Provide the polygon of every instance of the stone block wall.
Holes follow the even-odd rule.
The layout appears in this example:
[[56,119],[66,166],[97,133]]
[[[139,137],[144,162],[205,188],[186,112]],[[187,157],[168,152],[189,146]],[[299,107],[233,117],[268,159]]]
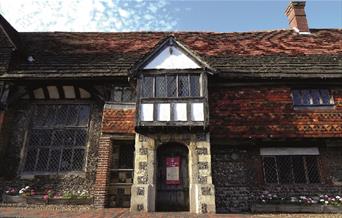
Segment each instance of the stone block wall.
[[210,139],[209,134],[204,133],[196,134],[185,133],[183,134],[164,133],[162,134],[136,134],[135,151],[135,158],[134,181],[132,188],[131,211],[140,211],[153,212],[156,208],[156,198],[157,192],[156,188],[157,164],[158,164],[156,159],[158,146],[161,146],[165,143],[176,142],[187,146],[189,153],[188,159],[189,169],[189,182],[190,212],[195,213],[215,213],[215,188],[212,182],[210,146]]
[[340,181],[342,174],[341,155],[339,155],[342,151],[342,143],[340,147],[332,147],[324,146],[320,147],[320,157],[323,167],[321,174],[326,178],[321,178],[321,184],[290,184],[286,185],[270,184],[265,184],[263,176],[261,156],[259,154],[259,146],[250,144],[238,145],[213,145],[212,146],[212,167],[213,183],[215,186],[216,192],[215,196],[217,212],[221,213],[232,212],[245,212],[250,210],[251,204],[257,200],[265,190],[280,197],[299,196],[303,195],[310,196],[320,194],[329,194],[342,195],[342,184]]

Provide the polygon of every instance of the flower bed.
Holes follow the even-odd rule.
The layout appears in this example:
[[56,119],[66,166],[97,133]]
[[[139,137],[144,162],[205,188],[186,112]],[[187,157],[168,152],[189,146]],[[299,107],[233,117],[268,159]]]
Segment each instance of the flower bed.
[[42,192],[37,192],[32,188],[28,186],[19,190],[12,188],[8,188],[3,195],[2,198],[3,203],[20,204],[45,204],[68,205],[89,205],[93,204],[93,198],[89,196],[87,191],[70,192],[66,191],[61,193],[54,191],[50,189],[46,191]]
[[287,213],[342,213],[342,198],[339,196],[324,195],[308,196],[302,196],[280,197],[276,195],[266,192],[264,192],[260,197],[258,202],[253,203],[251,207],[251,212],[262,213],[276,213],[280,212]]
[[17,196],[10,195],[4,194],[3,195],[2,197],[3,203],[20,204],[45,204],[66,205],[89,205],[93,204],[93,198],[69,198],[71,199],[63,198],[58,198],[44,199],[44,195],[28,196],[15,195]]
[[327,205],[321,205],[317,204],[313,205],[306,205],[286,204],[273,204],[267,203],[269,204],[259,203],[253,203],[251,207],[251,211],[254,213],[342,213],[342,207]]

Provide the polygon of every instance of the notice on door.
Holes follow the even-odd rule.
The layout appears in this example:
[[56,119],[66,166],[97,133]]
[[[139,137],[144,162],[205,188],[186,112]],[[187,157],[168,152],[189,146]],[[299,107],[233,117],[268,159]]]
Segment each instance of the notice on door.
[[166,184],[171,184],[175,185],[180,184],[179,172],[180,162],[180,157],[167,157],[166,160]]

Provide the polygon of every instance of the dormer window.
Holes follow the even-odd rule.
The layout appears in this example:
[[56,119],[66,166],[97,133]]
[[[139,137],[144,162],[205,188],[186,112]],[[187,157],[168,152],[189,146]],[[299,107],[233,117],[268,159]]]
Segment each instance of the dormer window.
[[204,114],[206,100],[203,95],[206,91],[202,84],[204,75],[199,73],[187,74],[175,74],[167,73],[164,75],[141,75],[141,96],[140,117],[140,121],[175,122],[204,122],[205,119]]
[[138,83],[137,96],[137,128],[145,126],[151,127],[156,126],[175,126],[179,127],[206,126],[208,122],[207,99],[207,71],[208,67],[183,46],[172,37],[164,41],[149,58],[141,63],[140,67],[137,71],[137,79]]
[[147,76],[143,76],[142,95],[143,98],[161,98],[184,97],[201,97],[200,78],[200,74],[188,75],[190,74],[181,75],[173,74],[175,75],[170,74],[170,75]]

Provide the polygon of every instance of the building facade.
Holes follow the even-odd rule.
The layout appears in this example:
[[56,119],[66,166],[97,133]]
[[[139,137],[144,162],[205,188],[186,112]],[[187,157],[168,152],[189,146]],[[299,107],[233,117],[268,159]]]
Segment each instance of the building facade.
[[239,33],[183,32],[80,33],[60,32],[38,33],[18,33],[4,18],[0,18],[0,192],[4,192],[7,188],[29,186],[41,191],[51,189],[56,192],[85,192],[93,198],[95,207],[130,207],[132,211],[189,211],[195,213],[231,212],[249,211],[252,204],[265,192],[287,197],[317,194],[342,195],[342,29],[308,29],[303,2],[291,2],[286,11],[291,29]]

